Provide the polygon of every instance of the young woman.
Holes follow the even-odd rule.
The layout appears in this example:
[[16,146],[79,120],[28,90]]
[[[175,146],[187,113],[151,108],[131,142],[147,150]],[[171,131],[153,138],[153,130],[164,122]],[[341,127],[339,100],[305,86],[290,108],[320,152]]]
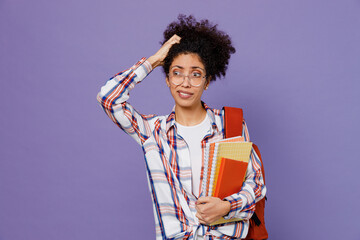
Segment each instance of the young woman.
[[[212,197],[201,197],[201,190],[203,158],[205,144],[210,141],[223,139],[224,135],[223,112],[209,107],[201,101],[202,93],[209,87],[209,83],[217,78],[225,75],[230,55],[235,52],[229,36],[205,19],[198,22],[191,16],[187,17],[180,14],[177,21],[170,23],[164,33],[164,41],[162,47],[152,56],[147,59],[143,58],[135,65],[111,78],[101,89],[97,99],[109,117],[123,130],[139,143],[144,153],[149,184],[152,197],[156,227],[156,239],[240,239],[246,237],[250,218],[254,210],[255,202],[264,197],[266,191],[261,173],[261,164],[256,155],[252,153],[244,185],[241,191],[223,199]],[[166,76],[166,83],[175,102],[175,106],[171,113],[165,116],[143,115],[137,112],[127,101],[129,97],[129,91],[144,79],[156,66],[162,66]],[[220,225],[210,226],[208,225],[222,217],[227,218],[240,218],[245,220]],[[245,122],[243,122],[243,135],[248,142],[249,137]]]

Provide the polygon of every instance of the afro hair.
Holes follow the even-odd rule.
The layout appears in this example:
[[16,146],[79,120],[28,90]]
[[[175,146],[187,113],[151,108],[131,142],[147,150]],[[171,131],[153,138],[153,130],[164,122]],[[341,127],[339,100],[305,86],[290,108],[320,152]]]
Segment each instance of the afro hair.
[[217,25],[215,25],[206,20],[197,21],[192,15],[188,16],[180,14],[177,20],[169,24],[164,32],[164,39],[162,43],[163,44],[175,34],[181,37],[180,43],[173,45],[170,49],[167,56],[164,60],[163,69],[166,75],[168,75],[170,66],[174,58],[181,54],[186,54],[193,53],[198,54],[204,65],[207,75],[211,81],[215,81],[217,77],[225,77],[226,72],[230,57],[231,54],[235,53],[235,49],[232,45],[229,35],[217,29]]

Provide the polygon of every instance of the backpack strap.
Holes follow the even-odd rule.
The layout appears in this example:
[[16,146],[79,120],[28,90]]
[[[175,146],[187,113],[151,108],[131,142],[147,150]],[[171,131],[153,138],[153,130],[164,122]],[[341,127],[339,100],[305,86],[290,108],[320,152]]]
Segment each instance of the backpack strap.
[[243,111],[241,108],[227,107],[226,106],[222,108],[225,112],[224,120],[225,132],[225,138],[229,138],[237,136],[242,136],[243,128]]
[[[229,138],[237,136],[242,136],[243,124],[243,111],[241,108],[237,108],[224,106],[223,109],[225,112],[224,114],[225,138]],[[253,148],[256,153],[259,157],[261,162],[262,164],[262,161],[261,155],[258,146],[253,143]],[[264,166],[261,164],[263,178],[265,184],[265,177]]]
[[[253,240],[268,239],[268,235],[267,231],[265,227],[265,220],[264,215],[266,195],[265,198],[257,202],[256,205],[255,211],[250,220],[249,232],[245,240]],[[224,111],[225,111],[224,116],[225,137],[229,138],[237,136],[242,136],[243,124],[243,112],[241,108],[223,107]],[[265,174],[261,156],[259,149],[254,143],[253,145],[253,149],[259,157],[261,164],[261,169],[263,178],[265,184]]]

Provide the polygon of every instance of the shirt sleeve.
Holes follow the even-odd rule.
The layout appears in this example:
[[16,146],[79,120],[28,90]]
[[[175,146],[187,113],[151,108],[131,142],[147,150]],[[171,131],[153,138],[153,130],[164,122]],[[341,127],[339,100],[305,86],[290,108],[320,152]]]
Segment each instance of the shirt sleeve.
[[[239,218],[247,220],[251,218],[255,210],[255,203],[261,200],[265,196],[266,192],[266,188],[261,170],[261,162],[256,152],[252,148],[247,170],[246,177],[245,181],[240,192],[233,194],[229,196],[224,199],[230,202],[231,205],[230,212],[223,218],[228,219],[235,218]],[[245,121],[243,123],[243,135],[246,141],[250,141],[247,127]]]
[[155,118],[155,115],[143,115],[137,112],[127,101],[129,98],[129,92],[133,89],[136,84],[141,82],[152,70],[151,64],[143,58],[130,68],[117,74],[106,82],[106,83],[101,89],[97,96],[97,99],[103,109],[112,121],[133,138],[141,145],[151,134],[150,122]]

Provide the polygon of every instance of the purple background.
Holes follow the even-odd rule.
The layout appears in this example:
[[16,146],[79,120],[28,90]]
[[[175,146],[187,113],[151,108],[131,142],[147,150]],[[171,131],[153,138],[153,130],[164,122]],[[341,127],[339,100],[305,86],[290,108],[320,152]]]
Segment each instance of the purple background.
[[[360,0],[304,0],[294,1],[284,0],[262,1],[239,0],[211,1],[98,1],[0,0],[0,10],[1,129],[0,176],[0,240],[75,240],[154,239],[154,227],[151,201],[147,186],[143,156],[137,144],[110,121],[98,105],[95,96],[107,79],[116,73],[129,67],[143,56],[148,57],[159,48],[163,30],[180,13],[193,14],[198,18],[208,18],[231,35],[237,52],[231,59],[226,79],[212,84],[203,99],[208,105],[218,108],[224,105],[243,107],[252,140],[260,146],[265,164],[268,195],[266,218],[270,239],[282,240],[325,239],[360,239],[359,216],[360,183],[358,175],[359,170],[360,72]],[[142,113],[166,114],[170,112],[173,102],[160,69],[156,69],[147,79],[132,92],[130,102]]]

